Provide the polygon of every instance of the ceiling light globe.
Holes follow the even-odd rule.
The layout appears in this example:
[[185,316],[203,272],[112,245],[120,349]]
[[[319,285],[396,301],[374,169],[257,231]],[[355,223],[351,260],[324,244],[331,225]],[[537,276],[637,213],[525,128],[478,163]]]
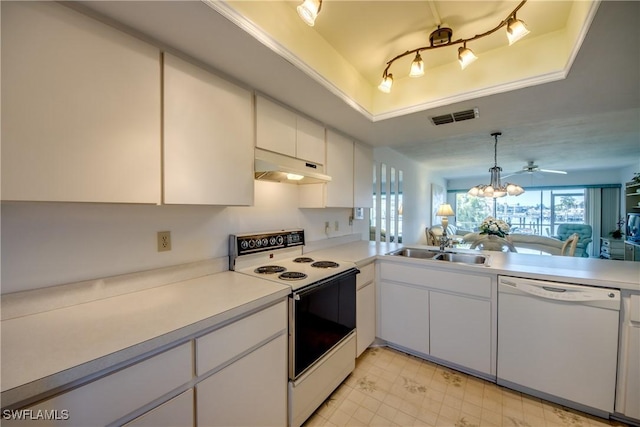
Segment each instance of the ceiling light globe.
[[480,189],[476,186],[474,186],[468,191],[468,195],[476,197],[477,195],[478,197],[479,190]]
[[507,27],[507,35],[509,42],[509,46],[515,43],[530,33],[524,22],[513,17],[508,20]]
[[305,0],[302,4],[297,7],[297,11],[302,20],[309,26],[314,26],[320,7],[320,2],[317,0]]
[[382,81],[378,87],[379,90],[385,93],[390,93],[392,85],[393,85],[393,75],[389,74],[384,76]]
[[498,190],[494,189],[493,195],[492,197],[496,198],[503,197],[507,195],[507,191],[506,191],[503,189]]
[[488,185],[484,190],[484,197],[493,197],[494,192],[494,188],[490,185]]
[[477,56],[473,53],[471,49],[464,47],[460,47],[458,50],[458,60],[461,66],[462,71],[469,65],[477,60]]

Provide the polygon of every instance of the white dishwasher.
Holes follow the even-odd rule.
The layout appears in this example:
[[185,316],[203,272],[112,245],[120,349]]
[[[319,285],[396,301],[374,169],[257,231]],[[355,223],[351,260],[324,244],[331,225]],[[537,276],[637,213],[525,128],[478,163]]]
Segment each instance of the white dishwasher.
[[497,379],[499,384],[571,407],[605,417],[614,411],[620,302],[620,294],[618,290],[500,276],[498,298],[498,334]]

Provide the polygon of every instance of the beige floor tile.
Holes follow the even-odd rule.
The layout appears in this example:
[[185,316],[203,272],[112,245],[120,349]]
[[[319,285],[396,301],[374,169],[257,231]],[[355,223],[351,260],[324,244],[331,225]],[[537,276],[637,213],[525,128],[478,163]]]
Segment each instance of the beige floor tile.
[[380,406],[381,406],[382,402],[379,400],[371,396],[366,396],[361,405],[362,406],[371,411],[375,414]]
[[429,410],[429,409],[424,408],[420,408],[416,417],[419,420],[429,425],[435,426],[437,422],[438,416],[438,412],[434,412]]
[[394,419],[394,422],[400,426],[405,427],[409,427],[414,426],[416,422],[416,418],[406,413],[399,411],[396,415]]
[[383,403],[380,407],[376,413],[376,414],[389,420],[394,420],[398,410],[397,408],[386,403]]
[[474,404],[467,401],[463,401],[461,409],[461,414],[469,416],[480,419],[482,412],[482,407]]
[[375,414],[375,412],[368,409],[363,406],[360,406],[353,415],[352,418],[357,420],[365,424],[366,425],[368,425],[373,418]]
[[339,409],[337,409],[328,419],[329,421],[335,425],[340,427],[347,426],[350,419],[351,419],[351,415],[344,412]]

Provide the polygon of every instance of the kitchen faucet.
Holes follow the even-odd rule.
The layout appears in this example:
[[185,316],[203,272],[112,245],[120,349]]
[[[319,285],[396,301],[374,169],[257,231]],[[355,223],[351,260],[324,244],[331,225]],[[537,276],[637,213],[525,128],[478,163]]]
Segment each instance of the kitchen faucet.
[[439,238],[440,248],[440,252],[445,252],[445,248],[448,247],[451,242],[451,239],[447,237],[446,232],[446,230]]

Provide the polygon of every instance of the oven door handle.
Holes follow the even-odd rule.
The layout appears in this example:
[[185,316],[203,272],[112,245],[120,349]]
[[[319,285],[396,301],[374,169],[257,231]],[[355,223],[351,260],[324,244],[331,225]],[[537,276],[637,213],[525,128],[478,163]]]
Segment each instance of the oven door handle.
[[292,298],[295,300],[300,300],[301,297],[305,295],[316,291],[320,287],[326,284],[349,276],[355,275],[361,272],[356,268],[351,268],[343,272],[320,281],[309,285],[299,290],[292,293]]

